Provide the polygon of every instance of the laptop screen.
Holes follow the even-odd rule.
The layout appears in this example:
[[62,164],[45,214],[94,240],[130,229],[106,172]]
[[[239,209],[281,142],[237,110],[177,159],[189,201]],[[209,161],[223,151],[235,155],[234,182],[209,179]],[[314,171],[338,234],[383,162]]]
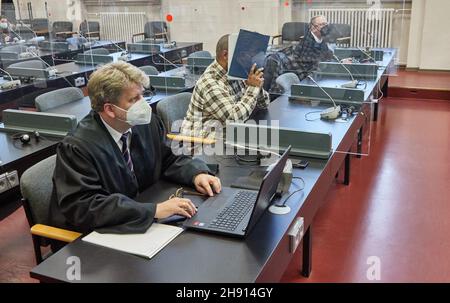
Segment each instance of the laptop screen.
[[263,180],[258,194],[257,201],[253,210],[250,221],[247,228],[247,233],[251,230],[265,211],[269,205],[276,192],[278,184],[281,179],[283,171],[287,161],[291,146],[289,146],[273,168],[266,175]]

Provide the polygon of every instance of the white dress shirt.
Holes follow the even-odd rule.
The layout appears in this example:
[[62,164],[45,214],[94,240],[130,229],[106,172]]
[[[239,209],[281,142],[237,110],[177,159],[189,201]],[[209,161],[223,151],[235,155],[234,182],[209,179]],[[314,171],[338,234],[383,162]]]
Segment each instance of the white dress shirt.
[[[122,151],[123,144],[121,140],[120,140],[123,134],[119,132],[110,126],[100,115],[101,120],[110,134],[113,139],[116,143],[119,148],[120,151]],[[127,144],[128,148],[130,147],[131,137],[131,128],[124,133],[129,132],[130,134],[127,138]],[[130,156],[131,158],[131,153]]]

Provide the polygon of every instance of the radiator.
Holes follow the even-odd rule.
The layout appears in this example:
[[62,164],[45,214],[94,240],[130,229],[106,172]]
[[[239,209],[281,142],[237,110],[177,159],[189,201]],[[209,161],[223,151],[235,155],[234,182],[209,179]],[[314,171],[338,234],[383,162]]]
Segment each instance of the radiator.
[[100,21],[100,28],[102,40],[112,40],[125,41],[128,43],[132,43],[132,34],[143,33],[145,24],[147,22],[147,18],[145,13],[111,13],[101,12],[103,13],[96,14]]
[[309,9],[309,17],[311,18],[318,15],[324,15],[327,19],[329,23],[349,24],[351,27],[351,38],[350,47],[375,47],[386,48],[391,47],[393,27],[393,19],[395,11],[394,9],[362,9],[340,8],[335,8],[331,9]]

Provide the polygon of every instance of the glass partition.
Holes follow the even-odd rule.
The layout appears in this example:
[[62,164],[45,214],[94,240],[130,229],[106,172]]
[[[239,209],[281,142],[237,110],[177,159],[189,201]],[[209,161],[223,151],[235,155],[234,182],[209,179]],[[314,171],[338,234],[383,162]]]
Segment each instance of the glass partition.
[[[61,88],[78,87],[87,95],[86,86],[90,74],[105,63],[123,60],[141,68],[149,77],[151,86],[145,89],[144,97],[156,109],[158,101],[182,92],[193,92],[198,80],[217,58],[216,47],[221,37],[229,34],[227,52],[223,66],[228,69],[226,77],[238,75],[246,81],[253,63],[262,70],[264,80],[263,87],[270,95],[271,106],[279,109],[279,121],[272,121],[271,117],[260,114],[251,116],[283,128],[295,127],[304,132],[333,133],[332,150],[336,152],[370,155],[370,143],[374,118],[387,91],[388,76],[395,76],[397,65],[406,63],[411,1],[371,1],[363,0],[341,1],[279,0],[240,1],[198,0],[194,1],[178,0],[125,1],[99,0],[62,1],[54,0],[38,1],[15,1],[15,19],[8,28],[13,40],[2,44],[0,55],[3,83],[10,81],[7,67],[13,63],[35,61],[31,71],[10,73],[13,80],[21,80],[26,87],[18,90],[13,99],[12,106],[36,108],[35,99],[40,94]],[[361,127],[360,145],[340,144],[345,133],[355,122]],[[258,43],[250,39],[233,57],[235,46],[244,35],[257,33]],[[182,119],[170,131],[180,131]],[[232,68],[237,64],[244,67],[241,71]],[[85,110],[76,112],[80,115],[90,108],[85,104]],[[294,106],[302,111],[293,111]],[[8,47],[15,47],[14,53]]]

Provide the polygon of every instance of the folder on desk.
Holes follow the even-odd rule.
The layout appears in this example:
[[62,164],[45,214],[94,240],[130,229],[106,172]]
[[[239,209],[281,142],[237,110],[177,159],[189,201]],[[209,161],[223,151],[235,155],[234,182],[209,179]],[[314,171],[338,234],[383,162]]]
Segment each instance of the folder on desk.
[[120,251],[136,255],[150,259],[182,232],[183,228],[174,226],[156,223],[153,223],[149,229],[144,234],[102,234],[94,231],[87,235],[82,240],[92,244],[94,244],[106,247]]

